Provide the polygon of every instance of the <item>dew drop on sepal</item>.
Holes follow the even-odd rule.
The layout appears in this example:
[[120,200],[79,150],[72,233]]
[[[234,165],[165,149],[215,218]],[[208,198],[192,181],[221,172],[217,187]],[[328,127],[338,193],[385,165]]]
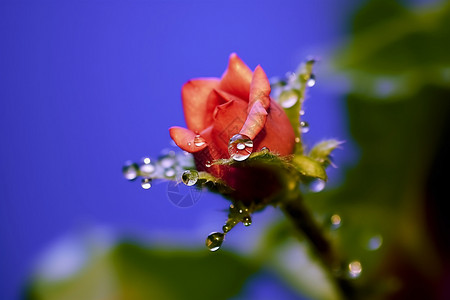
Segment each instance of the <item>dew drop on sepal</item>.
[[309,132],[310,129],[309,124],[309,123],[305,121],[301,121],[300,123],[301,131],[302,133],[306,133]]
[[146,190],[151,188],[151,179],[149,178],[143,178],[141,182],[141,186],[143,189],[147,189]]
[[205,243],[207,247],[210,251],[217,251],[221,246],[223,242],[225,235],[224,233],[218,232],[212,232],[207,238]]
[[320,179],[317,178],[310,182],[308,186],[310,191],[313,192],[319,192],[323,190],[325,188],[326,184],[324,180]]
[[307,86],[309,87],[313,87],[316,83],[316,79],[314,74],[311,74],[308,80],[307,81]]
[[182,176],[182,180],[185,185],[190,186],[194,185],[198,181],[199,175],[197,171],[195,170],[187,170],[183,172]]
[[231,158],[237,161],[241,161],[245,160],[250,156],[253,151],[253,142],[248,136],[239,134],[235,134],[230,140],[228,146],[228,150]]
[[248,215],[249,216],[245,216],[242,221],[243,225],[246,226],[250,226],[252,224],[252,220],[250,216]]
[[150,175],[154,173],[156,169],[153,163],[151,163],[151,159],[147,157],[146,157],[142,159],[142,162],[140,166],[139,167],[139,172],[141,176],[146,177],[150,177]]
[[128,180],[134,180],[136,179],[138,175],[139,167],[136,163],[129,162],[128,161],[122,169],[123,176]]

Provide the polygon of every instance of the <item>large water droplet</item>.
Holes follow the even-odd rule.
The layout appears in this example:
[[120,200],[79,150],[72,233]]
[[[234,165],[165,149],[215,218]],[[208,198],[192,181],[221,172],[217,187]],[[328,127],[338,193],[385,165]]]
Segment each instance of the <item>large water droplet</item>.
[[358,261],[353,261],[348,264],[349,273],[350,277],[355,278],[359,277],[362,271],[362,266],[360,262]]
[[228,147],[228,150],[231,158],[237,161],[242,161],[248,158],[252,152],[253,150],[253,142],[248,136],[239,134],[236,134],[230,139]]
[[307,86],[309,87],[313,87],[316,83],[316,79],[314,74],[311,74],[308,80],[307,81]]
[[315,179],[309,183],[309,190],[313,192],[318,192],[322,191],[325,187],[326,184],[324,180],[320,179]]
[[187,170],[183,172],[182,176],[182,180],[185,185],[190,186],[194,185],[198,181],[199,175],[197,171],[195,170]]
[[304,133],[310,132],[308,131],[310,130],[309,123],[305,121],[301,121],[300,124],[301,128],[301,132]]
[[131,181],[136,179],[138,175],[139,166],[135,163],[129,162],[128,161],[122,169],[123,175],[126,179]]
[[143,178],[141,182],[141,187],[144,189],[150,189],[151,187],[151,179],[149,178]]
[[194,145],[198,147],[200,147],[204,145],[206,143],[204,138],[199,135],[196,135],[194,139]]
[[207,238],[205,243],[207,247],[208,247],[210,251],[216,251],[219,249],[223,242],[225,234],[218,232],[212,232]]
[[380,235],[376,235],[369,239],[367,246],[367,249],[373,251],[374,251],[380,248],[383,242],[382,236]]
[[243,225],[246,226],[250,226],[252,224],[252,220],[250,216],[245,216],[242,221]]
[[206,161],[205,164],[205,166],[208,168],[212,166],[210,165],[212,165],[210,161]]

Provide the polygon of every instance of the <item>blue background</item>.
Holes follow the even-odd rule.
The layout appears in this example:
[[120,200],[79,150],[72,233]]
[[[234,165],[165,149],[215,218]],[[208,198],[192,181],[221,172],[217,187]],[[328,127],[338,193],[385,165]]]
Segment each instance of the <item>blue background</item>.
[[[288,71],[293,71],[305,57],[312,54],[321,58],[317,71],[318,84],[310,91],[306,119],[311,125],[311,130],[305,137],[308,143],[332,137],[348,141],[345,152],[336,153],[336,163],[340,166],[348,165],[356,152],[346,130],[346,113],[342,96],[346,89],[345,80],[330,71],[331,55],[344,41],[350,15],[359,5],[356,0],[290,1],[171,1],[44,1],[38,2],[4,1],[0,2],[0,131],[1,137],[0,160],[0,299],[15,299],[35,263],[48,246],[63,236],[86,227],[104,226],[116,234],[129,234],[146,237],[158,244],[179,238],[182,245],[203,245],[207,233],[220,228],[226,217],[222,210],[227,203],[219,197],[205,193],[196,205],[187,209],[177,208],[167,200],[165,184],[157,184],[148,191],[141,190],[138,183],[129,183],[122,177],[121,168],[126,159],[138,160],[145,155],[156,157],[162,149],[170,145],[168,127],[184,124],[180,95],[181,84],[194,77],[220,76],[226,68],[229,53],[236,52],[252,69],[261,63],[269,77],[283,75]],[[265,217],[276,215],[272,210],[254,218],[254,224],[248,229],[239,228],[233,238],[235,244],[243,243],[261,228]],[[265,279],[264,287],[280,292],[283,288],[281,283]],[[332,174],[330,185],[338,184],[339,180],[336,169]],[[284,298],[294,297],[292,293],[285,292]]]

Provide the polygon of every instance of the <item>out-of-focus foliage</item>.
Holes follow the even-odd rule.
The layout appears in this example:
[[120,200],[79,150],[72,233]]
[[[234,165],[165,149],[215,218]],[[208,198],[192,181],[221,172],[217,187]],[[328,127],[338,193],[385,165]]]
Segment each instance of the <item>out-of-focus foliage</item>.
[[[435,207],[447,209],[441,216],[448,218],[448,203],[443,206],[445,196],[430,198],[430,177],[443,183],[448,175],[448,153],[443,156],[440,148],[448,146],[450,109],[450,2],[437,7],[411,10],[394,1],[386,0],[374,0],[367,3],[355,16],[353,24],[354,36],[338,57],[337,68],[348,75],[352,83],[351,93],[347,97],[350,130],[361,151],[360,159],[356,166],[348,169],[344,186],[336,190],[308,196],[308,203],[314,211],[321,212],[330,228],[330,216],[337,213],[340,217],[339,229],[329,230],[330,236],[345,255],[344,261],[360,261],[362,265],[361,276],[353,282],[365,289],[363,298],[367,299],[369,295],[375,298],[386,297],[383,292],[393,292],[393,297],[432,298],[443,294],[442,278],[445,266],[443,260],[440,239],[446,239],[433,231],[440,221],[436,213]],[[441,230],[439,234],[448,234],[447,230]],[[442,166],[436,169],[436,161]]]
[[205,251],[157,250],[153,250],[131,243],[121,243],[105,253],[93,256],[91,260],[82,271],[71,278],[60,281],[47,281],[38,277],[29,288],[26,299],[67,300],[125,299],[129,300],[168,299],[228,299],[237,294],[240,290],[245,280],[252,274],[257,271],[257,267],[248,261],[233,254],[222,251],[218,256]]

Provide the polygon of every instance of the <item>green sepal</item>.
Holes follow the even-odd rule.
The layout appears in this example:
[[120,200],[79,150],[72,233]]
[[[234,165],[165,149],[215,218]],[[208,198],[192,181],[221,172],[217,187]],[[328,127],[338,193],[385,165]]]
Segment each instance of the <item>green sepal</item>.
[[298,172],[304,176],[321,179],[325,181],[327,180],[327,174],[326,174],[324,166],[320,163],[312,158],[305,156],[301,155],[297,155],[292,158],[292,163]]
[[316,144],[310,151],[308,155],[308,156],[321,164],[325,168],[331,164],[331,160],[330,158],[331,152],[337,148],[342,144],[343,144],[343,141],[340,141],[333,139],[329,140],[322,141]]

